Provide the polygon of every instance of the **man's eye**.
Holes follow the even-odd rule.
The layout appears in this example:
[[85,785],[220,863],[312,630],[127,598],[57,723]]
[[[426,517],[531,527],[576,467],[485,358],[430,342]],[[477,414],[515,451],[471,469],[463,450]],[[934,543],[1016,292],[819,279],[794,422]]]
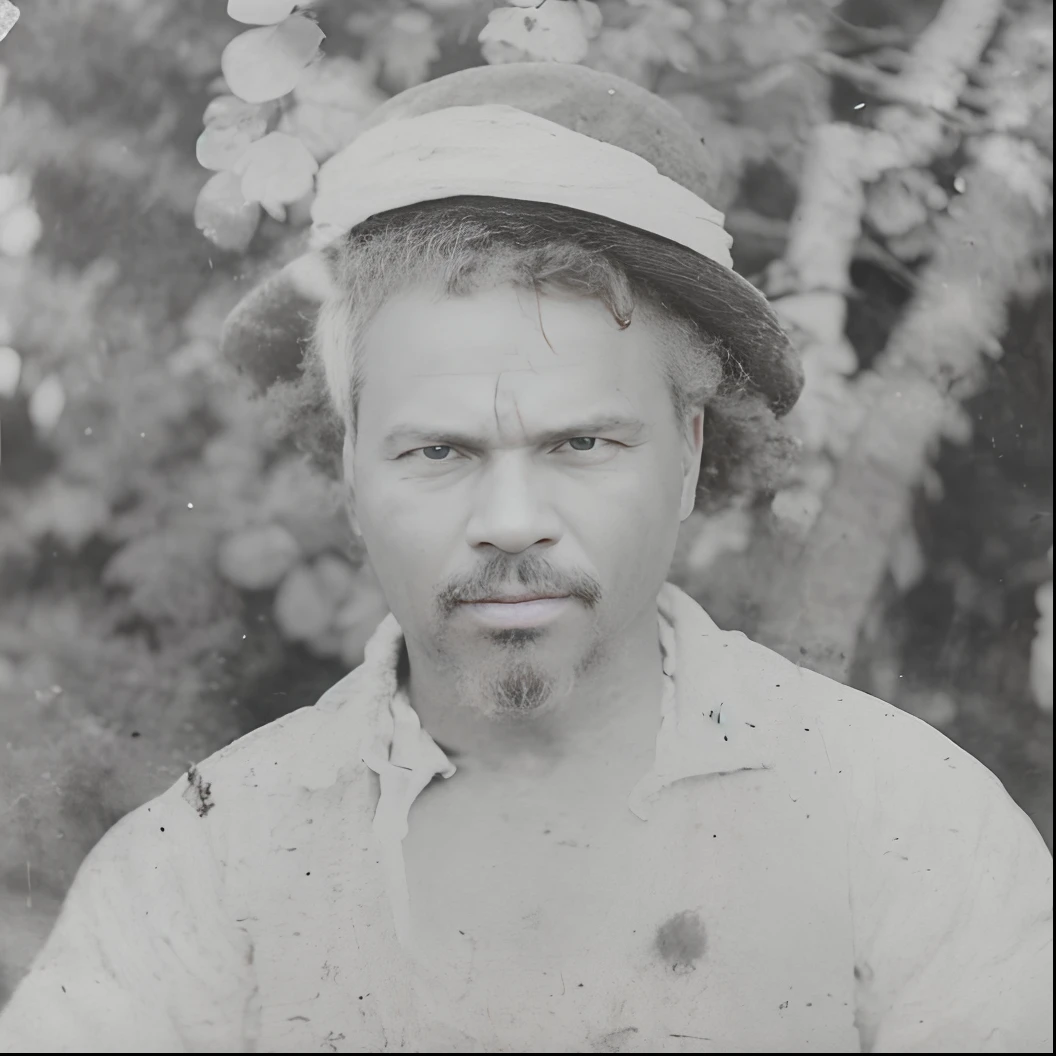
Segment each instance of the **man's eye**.
[[438,452],[452,451],[451,447],[447,445],[434,445],[419,449],[428,459],[435,461],[444,461],[443,457],[434,458],[433,455]]
[[[431,445],[404,453],[401,458],[419,454],[429,461],[437,462],[448,461],[446,453],[455,450],[451,445]],[[573,437],[563,442],[555,451],[566,445],[570,445],[573,451],[588,453],[597,450],[596,445],[599,441],[597,437]],[[581,442],[585,442],[590,446],[575,446]],[[600,440],[603,444],[612,442]]]
[[579,441],[589,441],[592,446],[584,448],[574,447],[573,450],[582,451],[589,451],[594,450],[594,445],[598,438],[592,437],[574,437],[565,442],[571,445]]

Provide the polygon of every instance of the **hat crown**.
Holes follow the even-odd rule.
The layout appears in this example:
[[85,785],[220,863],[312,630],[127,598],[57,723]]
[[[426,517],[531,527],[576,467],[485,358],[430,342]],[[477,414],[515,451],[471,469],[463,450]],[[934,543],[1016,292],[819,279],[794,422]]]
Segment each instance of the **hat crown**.
[[521,62],[471,67],[428,81],[397,94],[371,112],[360,132],[392,120],[408,118],[450,107],[505,103],[594,139],[628,150],[652,164],[660,173],[708,201],[718,179],[701,138],[674,106],[655,94],[622,77],[576,64],[531,62]]
[[[480,66],[451,73],[399,93],[373,110],[361,128],[361,134],[385,124],[459,108],[509,107],[636,156],[696,198],[692,211],[712,201],[719,174],[699,135],[674,105],[625,78],[575,64],[526,62]],[[642,280],[663,291],[666,302],[699,320],[704,330],[727,343],[732,360],[779,415],[793,406],[804,384],[800,360],[773,311],[759,291],[718,258],[686,246],[683,237],[666,237],[652,225],[605,217],[594,200],[588,207],[555,208],[550,198],[518,197],[526,214],[538,209],[548,226],[567,222],[578,214],[595,217],[598,224],[587,230],[579,223],[573,236],[618,260],[632,279]],[[248,373],[262,390],[277,380],[296,377],[311,338],[311,322],[331,285],[321,250],[315,248],[251,291],[229,315],[221,341],[224,358]],[[521,169],[510,184],[545,181],[550,175],[526,142]],[[497,200],[494,190],[469,189],[450,194],[485,209]],[[382,218],[402,208],[424,208],[436,203],[435,193],[409,207],[403,202],[366,215]],[[340,162],[343,150],[323,165],[324,170]],[[519,165],[520,150],[514,155],[507,142],[506,156]],[[348,219],[332,218],[338,229]],[[355,151],[356,140],[344,149]]]

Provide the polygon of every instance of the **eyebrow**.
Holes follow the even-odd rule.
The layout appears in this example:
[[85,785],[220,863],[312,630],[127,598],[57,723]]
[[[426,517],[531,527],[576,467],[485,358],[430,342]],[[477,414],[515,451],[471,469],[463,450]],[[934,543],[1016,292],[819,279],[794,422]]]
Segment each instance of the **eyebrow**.
[[[560,428],[547,430],[530,438],[532,443],[541,444],[582,436],[592,436],[613,431],[628,433],[636,436],[646,429],[646,424],[638,419],[622,415],[602,415],[589,420],[576,422]],[[441,428],[430,430],[417,425],[401,424],[394,427],[386,434],[383,443],[386,448],[405,443],[431,443],[474,449],[487,447],[488,438],[453,430]]]

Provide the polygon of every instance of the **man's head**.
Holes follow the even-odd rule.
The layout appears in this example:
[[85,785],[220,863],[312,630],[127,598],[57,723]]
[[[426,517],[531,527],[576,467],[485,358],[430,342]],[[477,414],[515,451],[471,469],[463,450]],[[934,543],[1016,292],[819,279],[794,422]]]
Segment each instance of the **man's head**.
[[[488,712],[535,711],[554,704],[614,650],[621,662],[600,668],[610,681],[654,665],[656,596],[667,576],[680,525],[694,507],[708,509],[767,493],[783,474],[793,447],[775,420],[794,403],[804,380],[798,359],[774,312],[758,290],[735,272],[722,214],[711,203],[713,161],[698,133],[672,105],[624,79],[574,64],[506,63],[456,72],[401,93],[376,109],[359,136],[323,164],[318,175],[308,250],[243,300],[225,326],[224,353],[265,387],[290,432],[330,470],[341,450],[351,512],[391,610],[404,630],[414,672],[455,674],[460,694]],[[469,599],[514,591],[566,591],[572,599],[548,625],[498,630],[462,604]],[[315,325],[314,346],[302,362],[308,329]]]
[[[650,610],[668,572],[680,524],[693,510],[711,406],[730,408],[747,399],[724,373],[725,350],[687,318],[668,308],[657,291],[631,285],[617,261],[524,220],[515,206],[495,207],[487,218],[452,203],[412,212],[342,242],[329,252],[337,289],[319,313],[314,349],[344,431],[344,470],[353,515],[388,603],[407,635],[456,678],[462,699],[491,714],[553,708]],[[545,627],[511,630],[481,627],[461,603],[508,593],[569,594],[573,603]],[[757,406],[744,419],[773,417]]]

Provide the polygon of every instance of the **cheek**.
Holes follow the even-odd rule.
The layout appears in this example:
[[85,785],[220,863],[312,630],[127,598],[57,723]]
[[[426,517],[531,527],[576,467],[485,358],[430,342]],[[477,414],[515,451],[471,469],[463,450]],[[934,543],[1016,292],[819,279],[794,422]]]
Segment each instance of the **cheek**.
[[676,517],[680,502],[682,481],[677,469],[673,471],[669,462],[651,459],[628,471],[620,473],[609,478],[599,477],[596,488],[580,484],[570,488],[567,498],[570,510],[576,511],[574,516],[596,525],[600,534],[640,540],[655,533],[657,525],[664,523],[672,516]]
[[372,553],[378,553],[386,564],[405,577],[418,577],[429,570],[429,566],[436,560],[450,542],[439,518],[424,514],[420,508],[415,511],[397,510],[387,504],[382,508],[374,510],[361,522],[365,543]]
[[680,489],[672,489],[671,482],[662,480],[658,474],[617,496],[593,503],[579,499],[577,513],[570,513],[566,525],[587,558],[608,583],[625,583],[629,593],[635,595],[669,566],[678,534]]
[[417,516],[406,498],[401,499],[398,489],[382,486],[384,482],[371,479],[370,474],[363,474],[357,482],[355,510],[366,545],[376,563],[390,566],[404,559],[415,565],[419,551],[428,546],[429,532],[423,528],[423,519],[419,512]]

